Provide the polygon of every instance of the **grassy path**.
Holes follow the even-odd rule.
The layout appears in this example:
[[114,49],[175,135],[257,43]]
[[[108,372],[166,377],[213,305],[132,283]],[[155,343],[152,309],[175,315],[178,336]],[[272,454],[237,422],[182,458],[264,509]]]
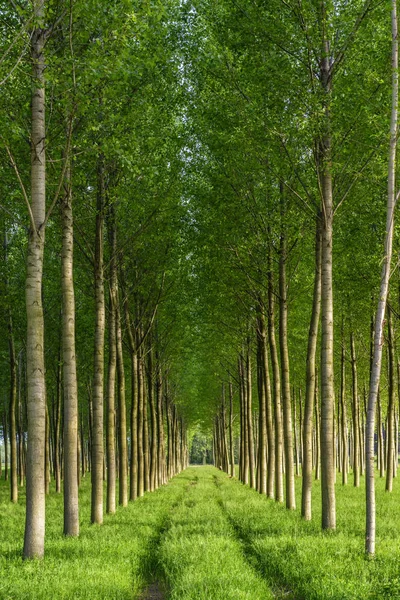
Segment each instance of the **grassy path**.
[[[8,485],[0,481],[0,600],[50,600],[56,599],[123,600],[268,600],[272,598],[291,600],[315,600],[400,599],[400,546],[399,523],[400,490],[396,487],[392,495],[384,494],[383,482],[378,481],[378,532],[381,537],[374,562],[366,560],[363,552],[364,490],[337,485],[338,531],[334,534],[323,534],[320,529],[320,501],[318,481],[315,485],[314,502],[315,516],[312,522],[305,523],[300,519],[298,511],[290,512],[212,467],[191,467],[161,489],[145,496],[124,509],[118,508],[116,515],[105,517],[104,526],[89,526],[90,506],[90,480],[84,481],[81,490],[81,535],[79,539],[65,539],[62,535],[62,497],[51,492],[47,502],[47,528],[46,559],[41,562],[22,562],[21,555],[24,521],[24,502],[12,507],[8,500]],[[300,483],[298,479],[297,488],[299,502]]]

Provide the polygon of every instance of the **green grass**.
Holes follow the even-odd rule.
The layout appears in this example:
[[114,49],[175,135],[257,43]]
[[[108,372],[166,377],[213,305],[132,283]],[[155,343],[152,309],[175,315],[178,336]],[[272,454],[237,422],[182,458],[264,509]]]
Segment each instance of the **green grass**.
[[[47,501],[46,555],[44,561],[22,561],[21,554],[24,525],[24,498],[22,490],[20,505],[11,505],[8,500],[8,483],[0,481],[0,600],[95,599],[136,599],[147,582],[160,581],[169,600],[267,600],[272,597],[293,600],[400,599],[400,486],[395,484],[393,494],[385,494],[383,481],[377,480],[377,554],[375,560],[366,559],[364,553],[365,489],[336,485],[338,526],[336,533],[324,533],[320,531],[321,509],[319,482],[314,483],[313,506],[313,521],[307,523],[301,520],[298,510],[291,512],[211,467],[192,467],[173,479],[169,484],[105,518],[104,526],[90,526],[90,483],[88,478],[84,479],[80,492],[81,535],[79,539],[65,539],[62,534],[62,497],[52,492]],[[297,501],[300,505],[300,480],[296,480]]]
[[136,502],[123,509],[119,507],[115,516],[106,516],[102,527],[90,525],[90,483],[87,477],[80,490],[80,517],[81,533],[79,539],[66,538],[62,535],[63,519],[62,498],[52,492],[47,500],[45,561],[22,561],[21,554],[24,524],[23,494],[19,506],[12,506],[8,501],[8,489],[2,481],[0,502],[0,600],[83,599],[129,599],[137,597],[144,584],[148,581],[153,563],[154,547],[166,520],[170,509],[184,493],[183,485],[173,483],[151,494],[147,494]]
[[[313,499],[313,520],[309,522],[301,521],[298,510],[289,512],[282,506],[259,495],[236,481],[227,481],[223,474],[218,474],[219,490],[224,511],[242,543],[245,553],[271,586],[278,597],[293,598],[297,600],[326,600],[400,598],[400,518],[399,514],[400,500],[399,486],[395,483],[392,495],[385,493],[383,480],[377,480],[377,527],[378,535],[376,557],[374,561],[366,558],[364,553],[365,493],[364,483],[357,489],[350,485],[343,487],[339,483],[336,487],[337,501],[337,531],[333,533],[322,532],[320,528],[321,514],[320,483],[314,482]],[[301,479],[296,481],[297,505],[300,506]]]

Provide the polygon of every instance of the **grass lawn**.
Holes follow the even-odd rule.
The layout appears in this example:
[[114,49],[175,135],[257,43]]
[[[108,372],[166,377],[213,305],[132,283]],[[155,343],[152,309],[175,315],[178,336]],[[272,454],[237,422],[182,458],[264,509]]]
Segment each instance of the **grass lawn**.
[[[320,531],[321,508],[319,483],[315,482],[313,522],[301,521],[298,510],[290,512],[212,467],[191,467],[158,491],[146,495],[126,508],[118,508],[116,515],[105,517],[104,526],[90,526],[90,482],[88,477],[83,481],[80,493],[81,535],[79,539],[65,539],[62,534],[62,497],[52,492],[47,501],[46,557],[44,561],[22,562],[21,555],[24,525],[24,491],[19,505],[13,507],[8,500],[8,483],[0,481],[0,599],[131,599],[139,598],[146,584],[158,581],[167,598],[174,600],[267,600],[277,598],[299,600],[400,598],[400,488],[395,484],[393,494],[385,494],[383,481],[377,481],[378,538],[376,559],[371,561],[364,557],[364,488],[337,485],[338,528],[336,533],[325,534]],[[297,500],[300,505],[300,480],[297,480]]]

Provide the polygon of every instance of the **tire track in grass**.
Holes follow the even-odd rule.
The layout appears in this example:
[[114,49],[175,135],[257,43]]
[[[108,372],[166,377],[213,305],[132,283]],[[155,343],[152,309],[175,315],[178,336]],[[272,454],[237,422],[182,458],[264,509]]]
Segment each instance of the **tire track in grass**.
[[217,503],[228,522],[237,541],[240,545],[243,556],[249,566],[269,584],[272,588],[273,597],[279,600],[301,600],[285,583],[278,583],[276,580],[272,581],[268,575],[264,566],[260,559],[258,552],[253,548],[253,539],[232,517],[227,510],[222,497],[221,490],[221,482],[222,476],[218,475],[213,475],[213,481],[219,494]]
[[[162,541],[163,537],[169,529],[170,519],[170,515],[184,502],[188,490],[192,487],[197,484],[197,475],[186,484],[178,498],[173,501],[159,528],[149,541],[146,550],[146,556],[142,562],[143,578],[146,582],[146,586],[142,590],[137,600],[165,600],[167,591],[166,590],[165,580],[159,560],[158,555],[158,549]],[[176,479],[172,484],[177,483]]]
[[198,484],[187,488],[188,495],[171,516],[170,525],[161,542],[159,553],[159,559],[162,565],[169,592],[167,597],[171,600],[268,600],[274,597],[266,583],[244,559],[240,546],[232,532],[232,528],[217,503],[218,497],[210,468],[195,471],[199,474]]

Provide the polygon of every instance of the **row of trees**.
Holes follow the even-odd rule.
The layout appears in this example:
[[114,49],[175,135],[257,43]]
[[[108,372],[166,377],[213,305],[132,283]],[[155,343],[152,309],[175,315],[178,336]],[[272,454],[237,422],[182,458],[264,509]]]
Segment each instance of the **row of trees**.
[[[5,33],[2,43],[5,94],[2,101],[6,119],[2,126],[2,227],[5,232],[2,305],[7,309],[10,401],[3,404],[3,435],[7,471],[10,460],[10,501],[18,502],[18,486],[26,484],[26,516],[24,558],[43,557],[45,537],[45,497],[53,476],[57,492],[64,492],[64,535],[79,535],[78,489],[81,477],[91,471],[91,522],[103,523],[103,481],[107,479],[106,512],[114,513],[117,500],[121,506],[160,486],[188,463],[187,424],[177,402],[177,388],[169,374],[172,357],[179,347],[179,339],[171,329],[168,307],[178,290],[174,256],[179,240],[172,227],[180,217],[178,172],[181,164],[176,85],[176,66],[170,63],[174,45],[164,43],[168,36],[162,3],[146,7],[117,1],[105,11],[91,3],[39,1],[2,9]],[[25,292],[26,322],[20,292],[26,262]],[[27,135],[31,148],[30,160],[24,144]]]
[[[206,2],[195,3],[195,10],[187,12],[188,63],[190,67],[189,114],[193,124],[195,165],[204,173],[191,208],[202,227],[198,237],[199,278],[223,306],[217,311],[203,291],[204,313],[211,329],[222,324],[221,345],[230,344],[229,357],[222,356],[216,370],[224,384],[235,378],[240,398],[240,478],[294,510],[294,482],[296,463],[301,455],[303,484],[302,516],[311,519],[311,485],[314,467],[320,468],[323,529],[336,529],[335,479],[338,465],[346,482],[350,450],[355,486],[365,467],[367,486],[366,551],[375,553],[375,437],[379,434],[379,465],[387,464],[387,489],[391,489],[396,459],[396,344],[393,319],[398,315],[397,289],[391,292],[384,330],[390,276],[399,276],[391,261],[394,233],[398,91],[396,2],[379,4],[367,1],[344,6],[336,3],[272,3],[266,8],[253,3],[211,6]],[[215,407],[214,444],[217,464],[229,472],[229,446],[226,436],[225,400]],[[387,370],[380,385],[383,344],[387,337]],[[253,419],[254,379],[258,382],[258,424]],[[344,382],[347,363],[352,370],[351,387]],[[382,406],[387,407],[387,427],[383,433]],[[377,403],[379,418],[378,429],[374,421]],[[205,284],[213,269],[219,274]],[[349,390],[353,396],[350,406],[346,398]],[[203,250],[218,242],[218,249]],[[387,460],[381,446],[385,439]]]
[[[234,474],[235,442],[240,429],[239,478],[294,510],[294,479],[301,462],[303,482],[302,515],[310,519],[312,467],[320,468],[323,529],[336,528],[335,487],[336,465],[345,477],[350,447],[355,483],[365,466],[367,481],[367,552],[374,553],[374,415],[379,391],[379,414],[380,468],[386,455],[388,488],[395,459],[396,327],[398,297],[393,286],[389,299],[387,372],[381,373],[383,329],[391,262],[394,229],[397,123],[397,3],[359,0],[349,3],[274,1],[264,4],[201,1],[136,3],[131,0],[113,0],[104,11],[96,2],[36,0],[32,3],[2,6],[1,104],[5,117],[1,124],[2,220],[5,241],[2,268],[2,339],[3,382],[11,397],[3,416],[3,434],[10,439],[12,498],[16,497],[16,480],[25,472],[27,490],[27,515],[24,557],[43,556],[46,481],[53,470],[58,489],[65,489],[65,534],[78,534],[77,474],[90,468],[92,483],[92,523],[102,522],[104,474],[107,478],[107,508],[114,511],[117,472],[121,504],[158,485],[187,462],[187,434],[212,435],[216,464]],[[26,321],[20,290],[25,286]],[[344,375],[351,362],[351,386]],[[385,409],[388,423],[382,434]]]

